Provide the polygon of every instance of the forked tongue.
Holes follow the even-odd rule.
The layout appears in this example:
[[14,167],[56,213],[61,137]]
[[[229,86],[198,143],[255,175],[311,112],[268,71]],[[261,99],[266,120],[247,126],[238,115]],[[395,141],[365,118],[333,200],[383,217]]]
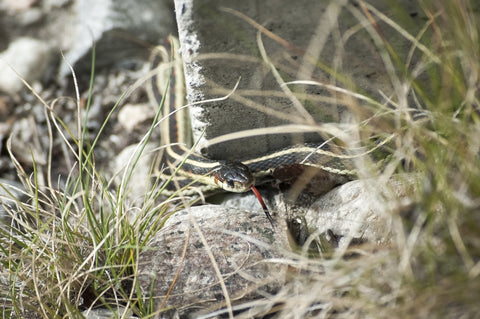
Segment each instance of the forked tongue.
[[257,198],[260,203],[267,218],[270,222],[273,228],[275,228],[273,221],[273,219],[270,213],[259,192],[255,187],[253,184],[251,187],[251,189]]

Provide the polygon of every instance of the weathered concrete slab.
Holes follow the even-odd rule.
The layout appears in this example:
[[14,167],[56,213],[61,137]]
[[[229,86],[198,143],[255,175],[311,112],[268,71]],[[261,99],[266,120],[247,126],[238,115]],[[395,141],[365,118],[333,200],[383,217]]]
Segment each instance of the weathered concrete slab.
[[[210,1],[176,0],[175,4],[179,34],[185,66],[189,103],[225,95],[241,78],[237,93],[243,98],[234,97],[215,103],[206,103],[192,108],[194,135],[204,141],[217,136],[254,128],[273,127],[284,124],[310,123],[309,113],[317,123],[346,121],[348,117],[344,106],[334,92],[324,87],[304,86],[288,86],[293,90],[310,94],[317,99],[295,101],[285,94],[267,63],[262,59],[257,41],[258,28],[238,16],[243,14],[283,40],[276,41],[263,34],[262,38],[266,54],[284,81],[301,80],[312,80],[362,92],[381,100],[380,90],[387,96],[394,90],[399,88],[392,85],[391,76],[386,70],[377,45],[365,28],[372,27],[358,3],[351,1],[311,1],[307,0],[291,1],[272,0],[260,1],[253,0],[241,1],[230,0]],[[208,148],[207,155],[216,159],[226,159],[258,154],[303,141],[303,139],[276,129],[279,134],[259,136],[220,144]],[[384,22],[378,21],[379,28],[403,61],[412,45]],[[416,2],[402,0],[397,6],[403,6],[405,17],[400,18],[411,20],[412,31],[424,24],[424,15]],[[383,1],[368,1],[388,16],[397,13]],[[305,141],[318,141],[323,139],[317,134],[310,134]],[[253,108],[244,99],[248,99],[257,106]],[[265,112],[280,114],[281,119]]]

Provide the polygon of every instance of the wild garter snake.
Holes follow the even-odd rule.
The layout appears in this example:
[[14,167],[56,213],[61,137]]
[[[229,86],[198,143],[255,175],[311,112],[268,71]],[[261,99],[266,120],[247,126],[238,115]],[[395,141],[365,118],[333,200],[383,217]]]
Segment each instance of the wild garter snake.
[[286,148],[276,152],[254,158],[248,158],[237,161],[217,161],[208,159],[191,151],[191,131],[189,127],[189,120],[188,111],[185,107],[183,70],[182,61],[178,53],[179,41],[171,35],[167,40],[167,45],[156,47],[151,57],[151,67],[155,73],[150,82],[149,97],[156,106],[163,106],[163,119],[160,124],[162,143],[165,147],[163,162],[174,168],[176,174],[184,178],[201,183],[208,188],[220,188],[229,192],[244,192],[253,190],[261,202],[268,219],[272,222],[272,218],[263,203],[254,186],[255,182],[274,172],[276,167],[297,164],[313,167],[326,173],[342,176],[345,181],[356,174],[351,170],[345,169],[340,159],[342,155],[335,154],[328,149],[310,145],[303,145]]

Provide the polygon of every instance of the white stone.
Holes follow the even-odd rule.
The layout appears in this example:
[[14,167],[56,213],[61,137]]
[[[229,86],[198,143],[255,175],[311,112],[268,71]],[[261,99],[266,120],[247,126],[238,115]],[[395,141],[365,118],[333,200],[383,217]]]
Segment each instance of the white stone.
[[31,38],[23,37],[17,39],[9,45],[8,49],[0,54],[0,90],[10,95],[14,95],[26,88],[22,80],[22,78],[29,84],[40,79],[46,68],[51,57],[52,52],[46,42]]
[[152,108],[148,105],[142,104],[137,105],[127,104],[119,111],[118,118],[119,123],[129,132],[133,131],[137,127],[143,122],[148,119],[153,118],[155,114]]

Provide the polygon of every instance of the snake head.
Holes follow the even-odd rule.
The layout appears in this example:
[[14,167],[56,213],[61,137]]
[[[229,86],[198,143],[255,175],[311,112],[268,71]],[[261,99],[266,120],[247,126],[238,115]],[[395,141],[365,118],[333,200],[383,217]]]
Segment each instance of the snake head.
[[216,185],[226,191],[231,192],[235,192],[239,193],[246,192],[250,190],[255,181],[254,177],[250,171],[247,166],[239,162],[231,161],[224,161],[219,167],[214,170],[212,174]]

